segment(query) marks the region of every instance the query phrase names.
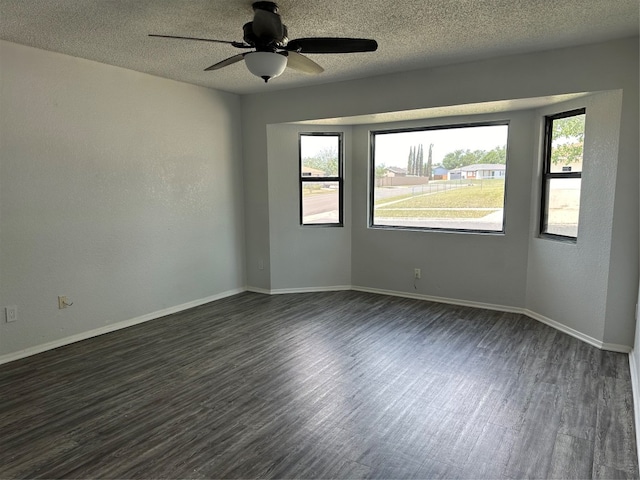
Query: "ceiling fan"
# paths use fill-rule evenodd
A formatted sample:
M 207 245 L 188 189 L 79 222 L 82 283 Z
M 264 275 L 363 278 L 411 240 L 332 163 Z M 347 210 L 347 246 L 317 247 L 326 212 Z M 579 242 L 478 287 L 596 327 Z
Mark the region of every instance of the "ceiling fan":
M 254 15 L 253 21 L 246 23 L 243 27 L 243 42 L 179 36 L 152 34 L 148 36 L 155 37 L 202 41 L 228 44 L 236 48 L 253 50 L 232 56 L 205 69 L 205 71 L 217 70 L 244 60 L 249 71 L 265 81 L 280 75 L 286 67 L 308 74 L 318 74 L 324 71 L 322 67 L 303 54 L 334 54 L 376 51 L 378 45 L 375 40 L 356 38 L 326 37 L 312 37 L 289 40 L 287 27 L 283 24 L 276 4 L 269 1 L 257 1 L 252 4 Z

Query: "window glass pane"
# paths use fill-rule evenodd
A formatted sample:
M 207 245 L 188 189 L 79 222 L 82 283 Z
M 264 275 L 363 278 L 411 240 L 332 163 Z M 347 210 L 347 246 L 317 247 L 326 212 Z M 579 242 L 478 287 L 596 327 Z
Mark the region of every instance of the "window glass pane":
M 339 182 L 335 181 L 323 182 L 306 181 L 302 183 L 302 208 L 303 224 L 318 224 L 339 223 Z
M 547 226 L 546 233 L 572 237 L 577 237 L 579 214 L 580 201 L 581 179 L 568 178 L 564 179 L 549 179 L 547 185 Z
M 554 119 L 552 124 L 551 155 L 550 172 L 554 173 L 569 172 L 582 172 L 585 115 L 582 114 L 564 118 Z
M 489 231 L 504 231 L 504 199 L 506 171 L 506 150 L 508 125 L 481 125 L 464 127 L 447 127 L 406 132 L 377 132 L 374 137 L 374 190 L 373 225 L 460 230 Z
M 306 177 L 337 177 L 339 174 L 339 135 L 300 135 L 301 176 Z

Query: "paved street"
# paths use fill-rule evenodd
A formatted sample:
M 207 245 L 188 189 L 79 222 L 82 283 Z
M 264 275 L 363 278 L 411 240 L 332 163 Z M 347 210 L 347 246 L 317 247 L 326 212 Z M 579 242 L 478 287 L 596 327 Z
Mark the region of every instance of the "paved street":
M 305 223 L 334 223 L 338 221 L 338 190 L 304 196 Z M 463 187 L 467 184 L 450 184 L 430 183 L 432 184 L 421 185 L 375 188 L 375 200 L 411 195 L 416 196 L 434 194 Z M 396 225 L 413 226 L 419 226 L 419 220 L 413 219 L 386 219 L 378 218 L 377 223 L 383 226 L 386 221 Z M 483 221 L 477 218 L 477 224 L 485 227 L 459 227 L 463 228 L 475 228 L 493 230 L 501 230 L 501 222 L 496 224 L 494 219 L 487 226 L 487 220 Z M 437 228 L 457 228 L 450 226 L 443 226 Z M 450 221 L 444 220 L 445 224 L 450 225 Z

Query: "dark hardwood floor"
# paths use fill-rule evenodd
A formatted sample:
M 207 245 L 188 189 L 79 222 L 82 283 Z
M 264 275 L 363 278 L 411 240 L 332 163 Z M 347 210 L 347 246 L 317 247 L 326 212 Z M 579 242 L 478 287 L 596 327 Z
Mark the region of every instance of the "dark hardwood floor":
M 569 478 L 638 478 L 628 355 L 602 351 L 521 315 L 354 292 L 339 292 L 273 296 L 245 293 L 193 309 L 0 366 L 0 478 Z

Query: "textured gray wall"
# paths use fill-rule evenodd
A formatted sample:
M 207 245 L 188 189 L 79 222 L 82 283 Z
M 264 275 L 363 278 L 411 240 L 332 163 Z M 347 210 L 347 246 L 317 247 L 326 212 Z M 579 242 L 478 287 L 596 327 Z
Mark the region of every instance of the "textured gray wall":
M 2 64 L 0 135 L 0 273 L 0 305 L 18 305 L 18 322 L 0 324 L 0 356 L 244 287 L 243 212 L 239 97 L 106 65 L 0 41 Z M 57 308 L 57 295 L 67 295 L 74 305 L 61 311 Z
M 351 162 L 345 162 L 344 227 L 318 227 L 300 226 L 299 221 L 299 202 L 298 179 L 299 171 L 298 132 L 323 131 L 342 132 L 345 158 L 351 158 L 350 127 L 337 127 L 321 128 L 313 126 L 285 125 L 269 125 L 268 130 L 269 192 L 270 256 L 271 290 L 287 290 L 299 288 L 319 288 L 351 285 Z
M 589 319 L 584 324 L 576 317 L 550 318 L 602 342 L 631 346 L 633 342 L 635 291 L 638 281 L 638 101 L 638 37 L 586 46 L 498 58 L 471 63 L 394 74 L 362 80 L 242 97 L 246 193 L 247 269 L 248 285 L 268 290 L 272 288 L 270 272 L 256 270 L 257 259 L 270 253 L 270 206 L 266 131 L 269 124 L 505 100 L 538 97 L 569 93 L 622 90 L 623 102 L 617 152 L 610 161 L 617 165 L 616 188 L 609 230 L 597 228 L 593 242 L 607 246 L 604 263 L 597 267 L 599 280 L 589 288 L 607 292 L 598 295 L 598 320 Z M 418 234 L 365 229 L 362 202 L 366 202 L 367 178 L 362 176 L 366 152 L 358 150 L 357 127 L 354 132 L 352 193 L 352 283 L 414 293 L 412 278 L 405 273 L 416 265 L 414 260 L 423 258 L 426 243 L 441 250 L 442 256 L 460 251 L 454 270 L 481 286 L 474 290 L 464 284 L 456 291 L 454 277 L 443 277 L 442 285 L 433 285 L 434 292 L 460 299 L 527 308 L 526 295 L 528 290 L 532 306 L 539 297 L 526 288 L 523 270 L 528 252 L 528 239 L 534 235 L 532 224 L 522 228 L 507 223 L 506 237 Z M 516 147 L 528 150 L 527 166 L 529 173 L 521 172 L 518 182 L 523 192 L 513 191 L 509 201 L 515 209 L 533 208 L 531 188 L 537 187 L 533 177 L 538 124 L 532 117 L 529 138 L 524 132 Z M 399 252 L 400 260 L 382 270 L 366 259 L 366 248 L 381 252 Z M 491 290 L 485 272 L 492 268 L 514 282 L 511 286 L 500 280 L 502 288 Z M 490 253 L 479 268 L 469 267 L 473 248 Z M 568 307 L 583 313 L 584 308 L 573 294 Z M 558 311 L 551 300 L 546 311 L 550 316 Z M 438 268 L 438 259 L 422 269 Z M 590 282 L 588 278 L 575 278 L 576 282 Z M 532 282 L 539 277 L 532 272 Z
M 580 214 L 577 243 L 573 244 L 538 238 L 533 234 L 529 246 L 529 253 L 527 287 L 527 307 L 537 313 L 599 340 L 605 341 L 606 313 L 612 241 L 612 226 L 616 194 L 615 181 L 618 168 L 618 147 L 620 131 L 621 91 L 613 91 L 594 95 L 540 110 L 534 127 L 542 133 L 543 116 L 579 108 L 586 107 L 586 120 Z M 531 201 L 534 212 L 532 230 L 537 230 L 539 192 L 537 188 Z M 611 343 L 631 345 L 633 332 L 627 330 L 627 334 L 619 336 Z M 541 140 L 535 144 L 541 146 Z M 533 168 L 540 169 L 538 164 Z
M 498 114 L 430 119 L 419 122 L 405 122 L 372 126 L 366 125 L 354 127 L 354 166 L 353 225 L 353 283 L 358 286 L 513 307 L 524 307 L 530 207 L 529 202 L 531 187 L 532 114 L 524 112 L 507 112 Z M 368 197 L 367 193 L 369 134 L 370 129 L 407 128 L 419 125 L 432 126 L 497 120 L 510 122 L 507 148 L 509 161 L 506 187 L 505 234 L 479 234 L 371 229 L 367 227 Z M 422 276 L 414 288 L 413 268 L 421 268 Z

